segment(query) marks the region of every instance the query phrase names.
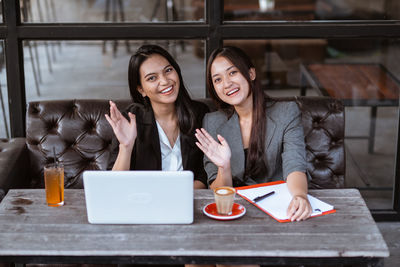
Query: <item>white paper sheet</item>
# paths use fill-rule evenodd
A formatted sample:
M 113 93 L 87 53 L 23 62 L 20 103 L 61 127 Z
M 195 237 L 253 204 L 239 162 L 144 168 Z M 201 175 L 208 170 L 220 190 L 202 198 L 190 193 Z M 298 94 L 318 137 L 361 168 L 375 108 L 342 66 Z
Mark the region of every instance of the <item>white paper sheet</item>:
M 262 186 L 254 188 L 238 190 L 237 191 L 238 194 L 246 198 L 254 203 L 252 200 L 259 196 L 261 196 L 272 191 L 275 191 L 275 193 L 261 200 L 256 203 L 260 208 L 278 220 L 285 220 L 289 219 L 286 213 L 292 197 L 290 193 L 286 183 L 283 183 L 275 185 Z M 334 209 L 333 206 L 314 197 L 309 195 L 307 195 L 310 203 L 313 210 L 312 216 L 320 215 L 321 213 L 329 211 Z

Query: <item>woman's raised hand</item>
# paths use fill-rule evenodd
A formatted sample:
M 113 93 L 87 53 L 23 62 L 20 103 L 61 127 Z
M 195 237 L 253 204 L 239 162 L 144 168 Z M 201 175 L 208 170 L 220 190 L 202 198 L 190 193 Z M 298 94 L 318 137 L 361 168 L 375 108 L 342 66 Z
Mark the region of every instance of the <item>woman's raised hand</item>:
M 130 121 L 127 120 L 120 112 L 114 102 L 110 101 L 110 115 L 104 114 L 107 120 L 113 129 L 114 133 L 116 136 L 120 144 L 128 148 L 133 148 L 134 143 L 136 139 L 137 135 L 136 119 L 135 115 L 129 112 L 128 114 Z
M 211 161 L 217 166 L 223 168 L 230 166 L 231 151 L 229 146 L 225 139 L 221 135 L 216 135 L 220 143 L 215 140 L 206 130 L 202 128 L 201 130 L 197 129 L 195 135 L 198 141 L 196 144 Z

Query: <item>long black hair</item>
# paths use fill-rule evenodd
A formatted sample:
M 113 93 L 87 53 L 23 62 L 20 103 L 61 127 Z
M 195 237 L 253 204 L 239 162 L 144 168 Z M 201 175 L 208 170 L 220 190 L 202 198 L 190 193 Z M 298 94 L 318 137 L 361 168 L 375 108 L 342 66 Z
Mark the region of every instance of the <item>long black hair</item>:
M 175 104 L 179 124 L 180 132 L 186 134 L 192 133 L 194 131 L 195 123 L 195 115 L 191 105 L 192 101 L 187 90 L 184 85 L 180 67 L 175 60 L 169 53 L 168 51 L 157 45 L 144 45 L 137 49 L 135 54 L 131 56 L 129 64 L 128 73 L 129 89 L 133 102 L 142 104 L 147 108 L 151 108 L 150 99 L 146 96 L 144 98 L 138 90 L 138 86 L 141 86 L 140 73 L 140 68 L 144 61 L 153 55 L 157 54 L 163 57 L 168 61 L 178 74 L 180 83 L 179 92 Z
M 247 161 L 245 173 L 245 177 L 255 177 L 264 173 L 265 173 L 266 169 L 264 158 L 265 158 L 265 146 L 266 124 L 266 116 L 265 111 L 267 98 L 262 89 L 256 75 L 255 79 L 252 80 L 249 72 L 251 68 L 255 69 L 254 65 L 251 61 L 247 54 L 237 47 L 227 46 L 213 51 L 209 58 L 207 66 L 207 84 L 208 92 L 215 102 L 220 110 L 221 109 L 226 113 L 229 118 L 234 113 L 234 107 L 226 103 L 219 98 L 214 87 L 211 74 L 211 65 L 217 57 L 223 57 L 230 61 L 240 72 L 248 82 L 253 101 L 252 114 L 252 123 L 251 132 L 247 156 Z

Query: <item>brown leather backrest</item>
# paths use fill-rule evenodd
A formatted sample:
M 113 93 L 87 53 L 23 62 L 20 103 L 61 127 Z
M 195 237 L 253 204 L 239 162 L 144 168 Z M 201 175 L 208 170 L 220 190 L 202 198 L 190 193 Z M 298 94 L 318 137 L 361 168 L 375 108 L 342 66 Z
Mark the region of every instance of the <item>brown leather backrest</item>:
M 307 170 L 312 179 L 309 184 L 309 188 L 325 189 L 328 188 L 344 188 L 345 164 L 344 137 L 344 108 L 342 103 L 338 100 L 328 98 L 314 97 L 296 97 L 296 101 L 302 113 L 302 119 L 304 130 L 307 158 Z
M 111 128 L 103 115 L 109 112 L 109 105 L 108 100 L 60 100 L 56 101 L 41 101 L 29 103 L 27 111 L 26 123 L 26 139 L 30 161 L 30 176 L 32 180 L 32 187 L 43 187 L 43 166 L 54 160 L 53 151 L 54 146 L 57 159 L 63 162 L 65 169 L 65 188 L 82 188 L 82 174 L 84 170 L 106 170 L 113 133 Z M 296 101 L 302 113 L 307 153 L 308 171 L 312 179 L 309 185 L 310 188 L 339 188 L 344 186 L 344 173 L 345 163 L 343 143 L 344 121 L 343 107 L 339 101 L 326 98 L 316 98 L 305 97 L 301 98 L 282 98 L 277 101 Z M 130 101 L 117 101 L 118 106 L 122 111 L 129 105 Z M 203 100 L 206 104 L 211 106 L 211 110 L 215 110 L 211 101 Z
M 30 162 L 30 174 L 32 181 L 31 186 L 35 188 L 44 186 L 43 179 L 43 166 L 47 163 L 54 162 L 53 147 L 55 148 L 56 158 L 64 164 L 65 174 L 65 188 L 83 188 L 82 174 L 84 170 L 101 170 L 106 169 L 108 160 L 113 133 L 111 128 L 105 118 L 104 114 L 109 113 L 109 104 L 108 100 L 58 100 L 56 101 L 45 101 L 31 102 L 28 104 L 26 120 L 26 139 Z M 122 111 L 129 105 L 130 101 L 117 101 L 118 106 Z
M 26 169 L 27 155 L 25 147 L 25 138 L 18 137 L 20 138 L 4 139 L 0 139 L 0 191 L 4 190 L 3 193 L 7 191 L 10 188 L 19 188 L 27 186 L 27 177 Z M 0 201 L 1 199 L 2 192 L 0 192 Z

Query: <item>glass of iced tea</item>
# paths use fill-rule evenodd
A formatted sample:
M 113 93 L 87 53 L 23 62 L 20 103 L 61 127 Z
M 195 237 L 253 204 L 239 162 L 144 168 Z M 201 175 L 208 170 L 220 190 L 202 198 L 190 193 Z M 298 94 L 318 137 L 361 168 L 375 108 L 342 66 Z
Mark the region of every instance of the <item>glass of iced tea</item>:
M 60 163 L 53 163 L 51 164 L 47 164 L 44 168 L 44 175 L 46 195 L 46 201 L 48 206 L 58 207 L 64 205 L 64 166 Z

